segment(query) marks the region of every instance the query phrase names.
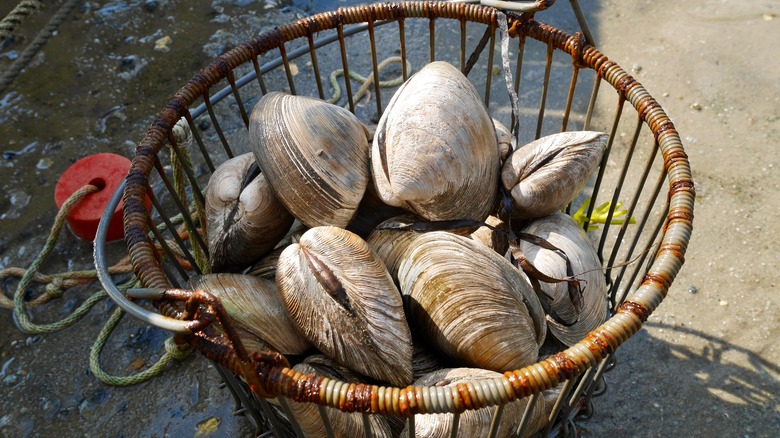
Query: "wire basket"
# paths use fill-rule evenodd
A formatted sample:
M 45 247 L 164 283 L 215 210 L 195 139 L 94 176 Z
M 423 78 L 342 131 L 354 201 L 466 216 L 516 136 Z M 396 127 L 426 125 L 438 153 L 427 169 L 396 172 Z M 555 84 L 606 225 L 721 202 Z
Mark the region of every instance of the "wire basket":
M 532 14 L 507 13 L 510 56 L 520 111 L 512 112 L 504 78 L 494 72 L 501 55 L 496 49 L 500 12 L 490 7 L 450 2 L 401 2 L 352 7 L 308 17 L 267 32 L 219 57 L 182 87 L 161 111 L 138 146 L 122 193 L 117 192 L 107 213 L 124 200 L 125 239 L 134 269 L 144 288 L 127 292 L 132 298 L 147 298 L 157 307 L 154 313 L 132 302 L 117 290 L 106 273 L 104 252 L 106 219 L 97 233 L 95 258 L 104 286 L 119 305 L 150 324 L 178 333 L 177 342 L 190 344 L 221 366 L 223 377 L 257 428 L 279 435 L 303 434 L 289 411 L 289 399 L 360 413 L 366 425 L 373 414 L 402 417 L 410 431 L 414 429 L 415 414 L 452 413 L 456 425 L 461 411 L 493 406 L 493 434 L 508 402 L 529 396 L 533 402 L 554 387 L 543 428 L 528 430 L 535 403 L 531 402 L 513 431 L 519 436 L 575 433 L 572 418 L 592 414 L 591 398 L 605 392 L 603 373 L 615 364 L 614 351 L 638 330 L 664 298 L 683 262 L 691 231 L 694 193 L 689 164 L 676 129 L 654 98 L 634 78 L 588 43 L 582 33 L 571 36 L 535 20 Z M 205 329 L 209 322 L 191 320 L 197 310 L 181 288 L 193 274 L 200 274 L 195 252 L 208 252 L 203 239 L 191 232 L 184 238 L 174 231 L 172 219 L 176 215 L 193 231 L 198 225 L 190 210 L 190 201 L 203 201 L 203 189 L 215 167 L 228 158 L 250 150 L 247 142 L 248 110 L 260 96 L 275 90 L 325 99 L 329 86 L 322 73 L 336 70 L 370 72 L 381 79 L 380 61 L 395 56 L 402 58 L 396 72 L 404 79 L 432 60 L 445 60 L 470 72 L 468 78 L 478 88 L 491 115 L 509 126 L 520 126 L 514 133 L 518 146 L 547 134 L 572 130 L 600 130 L 611 134 L 597 174 L 568 210 L 581 209 L 587 219 L 601 212 L 605 218 L 595 231 L 586 218 L 584 227 L 595 241 L 609 290 L 608 320 L 575 345 L 523 369 L 506 372 L 499 380 L 466 382 L 459 391 L 430 387 L 395 388 L 365 384 L 350 384 L 323 377 L 294 373 L 273 353 L 250 357 L 241 345 L 232 345 L 216 332 Z M 341 79 L 347 107 L 367 124 L 378 119 L 395 88 L 372 87 L 369 105 L 357 104 L 350 81 Z M 190 154 L 177 140 L 172 128 L 183 118 L 193 135 L 195 146 Z M 208 299 L 223 333 L 230 337 L 232 328 L 216 302 Z M 190 163 L 176 176 L 166 163 L 169 159 Z M 622 199 L 627 213 L 636 222 L 616 221 Z M 148 196 L 154 205 L 151 214 L 144 204 Z M 318 408 L 324 422 L 329 424 L 322 408 Z M 609 200 L 606 210 L 596 204 Z M 184 191 L 176 181 L 189 183 Z M 275 397 L 272 404 L 262 397 Z

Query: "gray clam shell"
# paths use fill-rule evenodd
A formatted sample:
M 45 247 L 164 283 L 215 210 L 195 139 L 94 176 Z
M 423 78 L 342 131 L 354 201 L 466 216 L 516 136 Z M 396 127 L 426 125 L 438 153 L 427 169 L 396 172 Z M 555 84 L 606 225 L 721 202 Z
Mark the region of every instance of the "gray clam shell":
M 582 310 L 578 315 L 570 298 L 567 283 L 550 283 L 540 282 L 540 287 L 553 298 L 550 305 L 557 315 L 565 321 L 577 321 L 569 326 L 563 325 L 548 316 L 547 321 L 549 332 L 564 344 L 570 346 L 583 339 L 587 333 L 605 322 L 607 309 L 607 291 L 602 265 L 588 236 L 578 224 L 568 215 L 559 212 L 552 215 L 534 220 L 522 231 L 542 238 L 554 245 L 566 254 L 572 265 L 573 272 L 576 277 L 583 280 Z M 564 260 L 557 253 L 521 240 L 520 246 L 523 253 L 530 262 L 543 273 L 555 278 L 562 278 L 568 276 Z
M 518 149 L 507 159 L 501 170 L 501 177 L 504 188 L 510 192 L 514 202 L 513 216 L 525 219 L 543 217 L 562 209 L 581 191 L 591 174 L 597 169 L 607 143 L 608 135 L 604 133 L 587 131 L 576 131 L 555 134 L 540 138 Z
M 386 204 L 409 210 L 428 220 L 485 219 L 494 204 L 500 163 L 495 130 L 482 100 L 475 88 L 459 70 L 446 62 L 432 62 L 411 77 L 394 95 L 379 121 L 372 145 L 371 156 L 373 182 L 380 197 Z

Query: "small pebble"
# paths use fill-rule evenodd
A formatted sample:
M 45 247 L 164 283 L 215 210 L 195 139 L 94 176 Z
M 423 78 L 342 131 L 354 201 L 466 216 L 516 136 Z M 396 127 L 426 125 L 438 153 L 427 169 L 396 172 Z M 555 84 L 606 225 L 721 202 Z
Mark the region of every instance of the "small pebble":
M 49 158 L 43 158 L 39 160 L 40 161 L 36 164 L 36 168 L 39 170 L 45 170 L 49 168 L 53 164 L 53 160 Z
M 130 364 L 133 369 L 135 370 L 139 370 L 144 367 L 145 363 L 143 359 L 139 358 L 137 359 L 136 359 Z
M 720 306 L 724 306 L 724 307 L 728 305 L 728 302 L 725 300 L 720 300 L 719 303 Z
M 171 50 L 169 46 L 172 42 L 172 38 L 169 36 L 165 36 L 155 41 L 155 45 L 154 50 L 163 52 L 167 52 Z
M 698 288 L 696 286 L 692 285 L 688 287 L 688 292 L 692 294 L 697 294 L 698 292 Z
M 221 422 L 221 419 L 218 417 L 213 417 L 200 422 L 196 425 L 197 429 L 195 436 L 198 437 L 208 436 L 216 433 Z
M 299 74 L 299 69 L 296 63 L 289 63 L 290 72 L 292 76 L 295 76 Z
M 697 102 L 696 102 L 692 104 L 691 103 L 690 108 L 695 110 L 697 111 L 701 111 L 702 110 L 702 106 Z
M 643 68 L 642 66 L 638 64 L 634 64 L 631 69 L 633 71 L 631 72 L 637 73 L 641 72 Z
M 143 5 L 143 9 L 147 12 L 153 12 L 158 9 L 159 3 L 159 2 L 155 0 L 146 0 Z

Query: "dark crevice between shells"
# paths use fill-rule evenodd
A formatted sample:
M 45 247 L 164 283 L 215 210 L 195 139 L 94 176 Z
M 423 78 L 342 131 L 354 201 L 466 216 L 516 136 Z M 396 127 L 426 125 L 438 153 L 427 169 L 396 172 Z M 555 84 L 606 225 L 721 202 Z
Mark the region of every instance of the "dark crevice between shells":
M 246 188 L 250 184 L 259 176 L 261 171 L 256 161 L 253 161 L 249 168 L 248 168 L 243 180 L 239 191 L 239 195 L 236 199 L 234 204 L 226 220 L 223 225 L 223 230 L 226 234 L 230 227 L 234 225 L 236 213 L 237 214 L 240 203 L 240 195 Z

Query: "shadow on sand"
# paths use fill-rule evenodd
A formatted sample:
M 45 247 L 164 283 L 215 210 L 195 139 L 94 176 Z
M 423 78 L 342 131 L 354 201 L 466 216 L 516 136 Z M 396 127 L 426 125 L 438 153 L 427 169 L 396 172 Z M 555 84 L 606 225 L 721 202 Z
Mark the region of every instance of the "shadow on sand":
M 764 359 L 755 353 L 693 329 L 659 323 L 648 322 L 645 329 L 638 333 L 617 352 L 618 365 L 605 377 L 609 387 L 604 397 L 595 400 L 595 416 L 589 421 L 579 423 L 584 436 L 600 436 L 612 432 L 627 436 L 725 436 L 736 437 L 775 436 L 780 430 L 780 366 Z M 635 430 L 632 426 L 637 420 L 655 416 L 652 430 Z M 771 430 L 755 427 L 755 418 L 770 419 Z

